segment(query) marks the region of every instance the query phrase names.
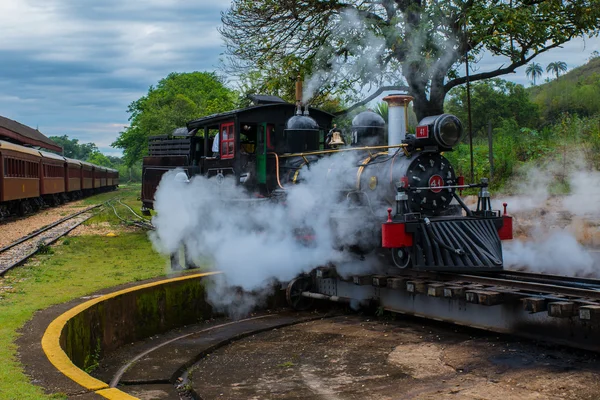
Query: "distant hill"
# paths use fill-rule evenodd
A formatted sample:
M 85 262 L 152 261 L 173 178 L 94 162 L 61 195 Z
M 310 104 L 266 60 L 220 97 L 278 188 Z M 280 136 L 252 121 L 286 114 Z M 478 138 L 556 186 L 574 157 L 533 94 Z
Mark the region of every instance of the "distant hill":
M 555 78 L 550 81 L 527 89 L 533 102 L 537 104 L 540 108 L 542 117 L 548 122 L 553 122 L 561 115 L 566 112 L 583 116 L 600 115 L 600 56 L 592 59 L 587 63 L 581 66 L 574 68 L 558 78 Z

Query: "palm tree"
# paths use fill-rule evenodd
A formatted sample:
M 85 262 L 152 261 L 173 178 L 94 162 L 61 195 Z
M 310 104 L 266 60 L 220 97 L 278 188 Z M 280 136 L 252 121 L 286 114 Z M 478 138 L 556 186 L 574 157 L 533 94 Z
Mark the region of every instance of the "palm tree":
M 536 84 L 536 80 L 537 78 L 542 76 L 543 70 L 540 64 L 538 63 L 533 62 L 529 64 L 528 65 L 526 71 L 527 76 L 530 76 L 533 81 L 533 82 L 534 87 Z
M 558 61 L 556 62 L 549 63 L 546 69 L 546 72 L 550 73 L 551 71 L 555 74 L 557 79 L 558 79 L 559 76 L 561 72 L 566 72 L 567 70 L 567 64 L 562 61 Z
M 388 120 L 388 103 L 386 102 L 378 102 L 375 107 L 373 111 L 378 114 L 384 119 L 387 124 Z

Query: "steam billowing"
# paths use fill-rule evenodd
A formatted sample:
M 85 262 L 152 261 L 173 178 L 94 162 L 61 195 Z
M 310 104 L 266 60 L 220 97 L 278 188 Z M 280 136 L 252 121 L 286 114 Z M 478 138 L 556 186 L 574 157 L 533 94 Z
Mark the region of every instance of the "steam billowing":
M 337 54 L 337 50 L 324 46 L 316 56 L 324 61 L 320 64 L 330 65 L 327 70 L 316 71 L 306 81 L 303 88 L 303 101 L 308 103 L 318 90 L 328 84 L 335 81 L 334 75 L 339 76 L 341 80 L 353 76 L 360 76 L 364 82 L 372 81 L 376 77 L 384 76 L 381 58 L 386 48 L 385 38 L 376 36 L 367 26 L 368 22 L 359 16 L 357 11 L 353 9 L 348 9 L 341 12 L 336 28 L 331 31 L 338 37 L 342 39 L 350 52 L 368 54 L 368 56 L 358 57 L 347 57 L 342 60 Z
M 336 249 L 338 240 L 352 242 L 358 239 L 358 233 L 365 231 L 366 222 L 374 220 L 373 216 L 347 212 L 346 198 L 338 190 L 356 184 L 356 155 L 350 152 L 333 155 L 302 170 L 303 185 L 290 186 L 286 192 L 285 204 L 257 198 L 235 183 L 232 177 L 227 177 L 219 183 L 219 179 L 194 176 L 188 184 L 175 179 L 176 170 L 165 174 L 156 193 L 154 206 L 158 213 L 153 222 L 156 228 L 151 237 L 157 249 L 166 254 L 176 252 L 183 243 L 190 257 L 195 263 L 225 272 L 216 278 L 210 294 L 210 299 L 214 305 L 221 306 L 235 313 L 244 314 L 265 296 L 264 290 L 275 282 L 287 282 L 302 273 L 329 262 L 343 262 L 344 266 L 340 273 L 357 273 L 373 264 L 359 261 Z M 335 213 L 346 215 L 344 222 L 332 230 L 329 217 Z M 296 236 L 314 235 L 315 240 L 308 245 Z M 381 208 L 382 214 L 380 221 L 384 220 L 385 208 Z M 245 293 L 231 288 L 240 287 Z M 330 169 L 332 162 L 337 166 Z M 350 168 L 354 173 L 347 173 Z
M 515 216 L 515 231 L 517 239 L 504 243 L 504 260 L 506 268 L 524 268 L 531 271 L 564 275 L 600 277 L 600 257 L 593 258 L 594 253 L 588 247 L 600 247 L 600 229 L 597 225 L 600 221 L 600 172 L 573 167 L 571 171 L 565 171 L 563 166 L 551 164 L 543 168 L 533 168 L 528 171 L 525 178 L 517 191 L 522 194 L 493 202 L 494 208 L 500 208 L 502 202 L 508 202 L 509 213 Z M 566 196 L 551 196 L 550 185 L 556 182 L 561 173 L 565 177 L 571 192 Z
M 357 153 L 339 153 L 311 164 L 310 169 L 303 168 L 300 175 L 301 185 L 288 186 L 284 202 L 257 198 L 235 183 L 233 177 L 226 177 L 222 180 L 197 175 L 188 183 L 176 180 L 177 170 L 165 174 L 156 193 L 154 206 L 158 213 L 153 222 L 157 230 L 150 235 L 156 248 L 166 254 L 175 253 L 183 244 L 195 264 L 225 272 L 214 278 L 209 295 L 210 303 L 234 316 L 242 316 L 264 300 L 275 283 L 285 282 L 320 265 L 335 263 L 340 274 L 349 275 L 374 272 L 373 268 L 377 263 L 376 257 L 362 261 L 349 253 L 340 250 L 340 244 L 365 244 L 377 238 L 375 227 L 385 220 L 387 204 L 374 204 L 373 208 L 353 208 L 343 193 L 356 185 Z M 533 169 L 525 181 L 523 195 L 494 202 L 494 208 L 499 209 L 504 201 L 509 202 L 509 212 L 514 215 L 517 239 L 504 245 L 505 267 L 510 268 L 526 268 L 534 271 L 570 275 L 596 275 L 593 258 L 581 243 L 600 235 L 597 228 L 589 225 L 586 220 L 600 220 L 600 172 L 576 171 L 569 176 L 571 195 L 552 198 L 548 188 L 554 176 L 552 171 Z M 315 237 L 309 243 L 299 240 L 304 234 Z M 331 216 L 341 216 L 335 225 L 331 224 Z M 521 241 L 518 235 L 530 237 Z

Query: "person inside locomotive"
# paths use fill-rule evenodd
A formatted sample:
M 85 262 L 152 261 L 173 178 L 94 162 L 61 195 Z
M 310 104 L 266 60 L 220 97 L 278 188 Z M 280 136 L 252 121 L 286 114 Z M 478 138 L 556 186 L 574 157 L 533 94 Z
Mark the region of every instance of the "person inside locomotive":
M 214 158 L 218 158 L 220 157 L 220 153 L 219 138 L 220 134 L 218 132 L 213 139 L 212 150 L 213 156 Z M 225 129 L 224 132 L 225 133 L 226 133 Z
M 339 147 L 337 146 L 342 146 L 346 145 L 345 141 L 343 137 L 342 132 L 338 127 L 337 129 L 337 124 L 334 124 L 332 129 L 327 133 L 325 140 L 325 146 L 328 148 L 335 149 Z
M 248 125 L 243 125 L 242 129 L 242 133 L 240 135 L 240 150 L 241 154 L 249 155 L 254 154 L 256 145 L 255 138 L 256 140 L 256 127 Z

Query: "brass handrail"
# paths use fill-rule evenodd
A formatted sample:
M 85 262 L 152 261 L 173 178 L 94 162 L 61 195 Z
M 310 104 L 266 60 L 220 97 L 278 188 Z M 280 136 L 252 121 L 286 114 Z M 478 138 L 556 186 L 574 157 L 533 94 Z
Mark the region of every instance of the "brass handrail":
M 342 148 L 340 149 L 322 150 L 309 152 L 295 153 L 290 153 L 282 154 L 278 155 L 279 158 L 300 157 L 304 157 L 312 155 L 328 154 L 348 151 L 371 150 L 376 150 L 394 148 L 405 148 L 409 145 L 405 144 L 400 144 L 396 145 L 375 146 L 353 147 Z M 274 153 L 268 153 L 271 154 L 276 154 Z

